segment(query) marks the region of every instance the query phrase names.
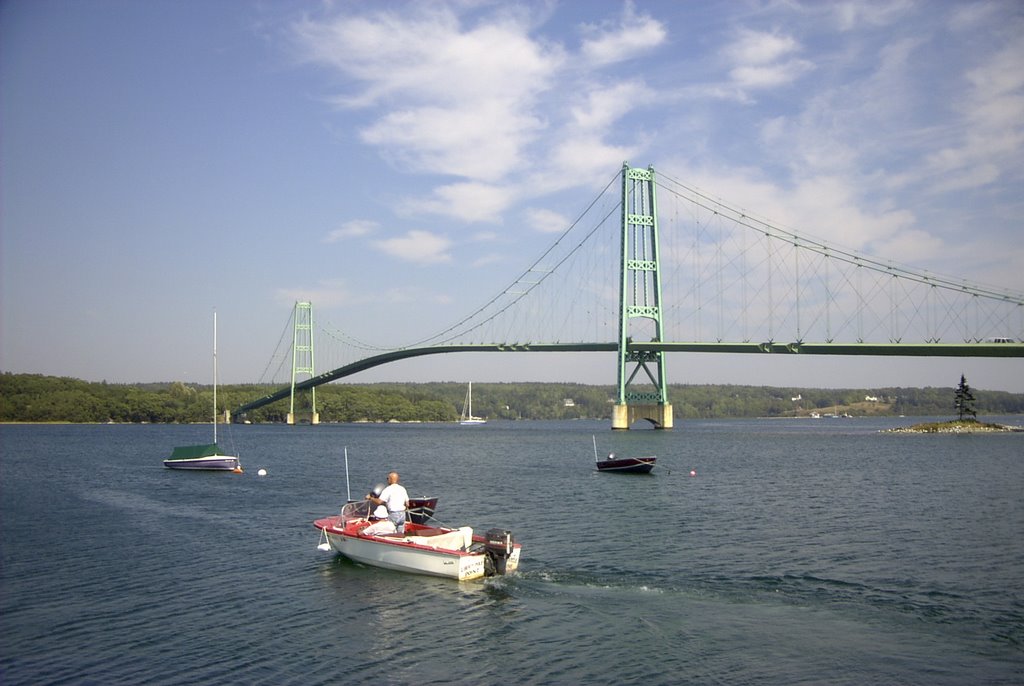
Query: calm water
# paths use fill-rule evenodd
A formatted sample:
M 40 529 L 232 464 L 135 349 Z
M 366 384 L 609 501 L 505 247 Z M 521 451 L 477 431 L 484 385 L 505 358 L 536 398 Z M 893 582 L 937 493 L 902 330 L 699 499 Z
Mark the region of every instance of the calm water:
M 880 434 L 877 429 L 912 420 L 822 420 L 683 421 L 674 432 L 616 432 L 599 422 L 493 423 L 483 426 L 234 426 L 225 437 L 243 457 L 245 475 L 169 472 L 159 462 L 175 444 L 207 441 L 209 427 L 121 426 L 0 426 L 1 565 L 0 574 L 0 683 L 9 684 L 72 683 L 117 684 L 387 684 L 610 683 L 684 684 L 1020 684 L 1024 675 L 1024 434 L 958 437 Z M 343 449 L 348 446 L 352 495 L 359 497 L 395 467 L 412 494 L 440 496 L 438 516 L 446 524 L 510 528 L 525 545 L 518 575 L 463 584 L 362 567 L 318 551 L 312 519 L 337 512 L 346 495 Z M 593 469 L 592 434 L 603 452 L 658 454 L 660 467 L 650 476 L 597 474 Z

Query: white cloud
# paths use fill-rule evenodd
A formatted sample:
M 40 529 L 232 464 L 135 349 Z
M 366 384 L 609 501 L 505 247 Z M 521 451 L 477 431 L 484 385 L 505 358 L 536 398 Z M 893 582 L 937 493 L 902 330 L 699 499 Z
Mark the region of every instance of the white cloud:
M 425 199 L 411 200 L 405 203 L 404 210 L 411 213 L 426 212 L 456 218 L 465 222 L 499 222 L 502 214 L 509 207 L 515 197 L 515 190 L 507 187 L 471 182 L 465 182 L 440 186 L 434 190 L 433 197 Z
M 451 262 L 451 257 L 447 252 L 452 243 L 449 239 L 423 230 L 411 230 L 401 237 L 374 241 L 372 245 L 383 252 L 404 261 L 425 264 Z
M 560 233 L 565 231 L 570 226 L 571 221 L 561 214 L 544 208 L 531 208 L 526 211 L 526 219 L 530 227 L 536 231 L 543 233 Z
M 635 156 L 638 147 L 608 144 L 597 136 L 571 136 L 559 144 L 552 150 L 551 159 L 554 168 L 559 176 L 571 183 L 575 183 L 577 179 L 590 179 L 607 177 L 610 171 L 620 168 L 623 162 Z
M 798 49 L 798 44 L 792 37 L 757 31 L 744 29 L 739 32 L 737 39 L 731 44 L 725 47 L 725 53 L 736 65 L 763 65 L 774 62 Z
M 784 195 L 785 202 L 792 207 L 791 225 L 801 227 L 801 233 L 815 235 L 835 245 L 846 246 L 878 255 L 885 255 L 878 248 L 879 243 L 915 226 L 915 216 L 904 210 L 891 210 L 883 206 L 875 207 L 863 204 L 858 184 L 845 177 L 814 177 L 800 181 L 793 190 Z
M 696 181 L 692 184 L 737 210 L 778 228 L 799 234 L 809 239 L 817 239 L 833 246 L 879 255 L 879 246 L 901 234 L 916 227 L 916 218 L 905 210 L 866 206 L 862 203 L 859 184 L 842 177 L 816 176 L 781 185 L 766 179 L 759 170 L 701 169 L 692 168 L 684 172 L 686 177 Z M 660 204 L 662 210 L 667 211 L 664 199 Z
M 522 149 L 542 127 L 543 123 L 503 97 L 461 103 L 454 106 L 412 108 L 388 113 L 362 131 L 361 136 L 365 142 L 387 149 L 410 171 L 444 174 L 488 181 L 498 180 L 522 165 Z
M 1000 8 L 1000 4 L 992 2 L 971 2 L 952 7 L 949 22 L 950 30 L 959 31 L 974 29 L 992 20 Z
M 890 236 L 882 236 L 872 247 L 875 254 L 885 256 L 897 256 L 897 262 L 904 260 L 911 261 L 918 265 L 925 265 L 936 262 L 940 258 L 949 252 L 950 247 L 941 240 L 923 230 L 904 226 L 895 228 Z
M 849 31 L 868 26 L 884 26 L 894 22 L 914 8 L 914 3 L 909 0 L 883 0 L 875 2 L 868 2 L 861 0 L 838 3 L 832 6 L 840 31 Z
M 648 53 L 665 42 L 668 31 L 662 23 L 627 6 L 620 17 L 597 28 L 584 27 L 585 38 L 575 61 L 561 44 L 547 36 L 535 38 L 536 20 L 503 7 L 470 13 L 463 4 L 409 5 L 403 13 L 369 10 L 361 16 L 337 15 L 295 23 L 294 32 L 303 59 L 340 74 L 347 84 L 333 102 L 348 110 L 367 109 L 374 117 L 359 127 L 357 135 L 402 173 L 451 177 L 424 196 L 396 202 L 402 212 L 430 213 L 467 222 L 498 222 L 512 203 L 568 187 L 588 184 L 619 166 L 638 146 L 632 142 L 641 132 L 606 143 L 606 137 L 627 113 L 652 101 L 656 93 L 635 75 L 626 80 L 596 79 L 590 68 Z
M 974 165 L 956 164 L 955 173 L 948 175 L 946 179 L 935 183 L 931 188 L 932 193 L 946 193 L 981 188 L 998 180 L 1000 176 L 1000 170 L 995 164 L 985 163 L 972 164 Z M 955 151 L 947 151 L 954 154 L 949 157 L 955 156 Z
M 803 73 L 809 70 L 811 66 L 809 62 L 801 60 L 791 60 L 784 63 L 765 65 L 756 65 L 738 66 L 730 71 L 730 75 L 735 85 L 742 89 L 768 89 L 788 84 L 796 80 Z
M 364 236 L 369 234 L 379 226 L 376 222 L 368 220 L 352 220 L 337 229 L 331 230 L 324 239 L 324 243 L 331 243 L 343 241 L 351 238 Z
M 335 98 L 340 107 L 379 107 L 384 110 L 360 134 L 364 141 L 380 148 L 412 170 L 494 181 L 520 166 L 522 151 L 546 125 L 532 111 L 538 96 L 550 87 L 552 77 L 563 61 L 560 49 L 529 39 L 529 25 L 505 14 L 465 29 L 456 15 L 444 5 L 409 5 L 405 13 L 374 12 L 362 17 L 342 15 L 320 23 L 307 19 L 294 26 L 303 56 L 311 62 L 327 65 L 362 84 L 362 91 Z
M 604 65 L 628 60 L 648 52 L 660 45 L 666 40 L 667 32 L 663 24 L 647 15 L 635 16 L 632 3 L 628 3 L 619 24 L 609 27 L 593 28 L 588 31 L 592 35 L 583 41 L 581 51 L 584 58 L 594 65 Z
M 931 65 L 941 36 L 957 31 L 981 31 L 990 13 L 955 10 L 925 16 L 912 2 L 855 3 L 823 7 L 774 3 L 758 15 L 742 15 L 746 27 L 730 28 L 724 49 L 693 53 L 683 47 L 689 27 L 650 16 L 637 15 L 631 4 L 613 20 L 583 27 L 578 55 L 564 48 L 555 32 L 539 33 L 540 23 L 488 5 L 449 4 L 411 5 L 402 14 L 369 8 L 363 16 L 339 15 L 295 25 L 306 60 L 329 67 L 347 83 L 336 102 L 349 110 L 365 109 L 372 117 L 359 125 L 358 136 L 404 173 L 433 175 L 434 188 L 393 204 L 402 212 L 438 215 L 455 221 L 499 224 L 516 203 L 530 203 L 527 226 L 555 233 L 568 223 L 540 205 L 543 196 L 607 179 L 626 159 L 652 163 L 796 229 L 853 249 L 871 251 L 917 243 L 927 255 L 943 243 L 939 229 L 917 227 L 928 201 L 907 193 L 976 189 L 1002 181 L 1019 166 L 1024 106 L 1021 39 L 1008 39 L 1000 53 L 984 61 Z M 425 231 L 374 244 L 400 259 L 430 262 L 450 260 L 448 239 Z M 642 57 L 678 38 L 680 53 L 618 79 L 605 66 Z M 679 141 L 682 125 L 690 152 L 718 158 L 700 165 L 685 159 L 673 168 L 661 140 Z M 793 97 L 753 102 L 753 96 L 783 87 Z M 647 83 L 659 74 L 672 73 L 674 101 L 662 82 Z M 715 174 L 685 177 L 685 170 L 715 169 Z M 716 66 L 727 78 L 706 78 L 707 70 Z M 459 236 L 460 246 L 477 241 Z M 331 235 L 341 240 L 346 226 Z
M 637 103 L 642 103 L 653 98 L 653 95 L 643 82 L 632 80 L 615 84 L 608 87 L 591 89 L 586 95 L 584 102 L 574 106 L 570 109 L 572 120 L 571 130 L 585 129 L 586 131 L 603 133 L 622 117 L 637 107 Z
M 1020 69 L 1024 61 L 1024 37 L 1017 34 L 1010 43 L 997 52 L 986 62 L 969 70 L 964 76 L 968 87 L 959 109 L 963 115 L 962 136 L 952 144 L 927 155 L 927 169 L 942 178 L 933 188 L 939 192 L 990 185 L 1007 173 L 1019 173 L 1019 161 L 1024 148 L 1024 70 Z
M 793 37 L 744 29 L 740 31 L 736 40 L 724 49 L 725 56 L 733 65 L 729 72 L 732 83 L 742 91 L 750 89 L 768 89 L 792 83 L 814 68 L 810 61 L 788 56 L 800 50 L 800 46 Z

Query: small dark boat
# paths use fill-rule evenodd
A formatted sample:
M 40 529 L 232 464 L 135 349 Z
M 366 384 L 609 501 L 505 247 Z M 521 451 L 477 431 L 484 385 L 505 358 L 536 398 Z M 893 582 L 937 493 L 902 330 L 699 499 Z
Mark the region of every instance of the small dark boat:
M 643 474 L 650 473 L 654 467 L 656 462 L 656 457 L 652 456 L 638 457 L 618 457 L 614 453 L 610 453 L 605 459 L 596 461 L 596 466 L 599 472 L 610 472 Z
M 438 499 L 437 497 L 430 498 L 426 497 L 420 498 L 409 497 L 409 503 L 408 514 L 411 521 L 417 524 L 427 524 L 427 520 L 433 516 L 437 505 Z
M 597 470 L 601 472 L 609 472 L 643 474 L 650 473 L 656 464 L 656 456 L 630 457 L 619 457 L 610 452 L 605 459 L 598 459 L 596 436 L 592 437 L 594 449 L 594 456 Z

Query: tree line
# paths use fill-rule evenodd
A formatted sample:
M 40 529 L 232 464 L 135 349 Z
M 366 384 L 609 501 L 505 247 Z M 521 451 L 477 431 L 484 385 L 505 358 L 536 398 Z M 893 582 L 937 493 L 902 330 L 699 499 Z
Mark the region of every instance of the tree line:
M 115 384 L 41 375 L 2 373 L 0 377 L 0 422 L 133 423 L 199 423 L 212 421 L 213 387 L 185 383 Z M 956 387 L 849 389 L 820 389 L 727 385 L 670 385 L 669 396 L 678 419 L 806 416 L 818 414 L 941 416 L 957 414 Z M 316 406 L 322 422 L 455 422 L 460 415 L 466 387 L 463 383 L 425 383 L 327 384 L 316 389 Z M 526 382 L 522 383 L 474 383 L 474 414 L 493 420 L 610 419 L 615 396 L 615 386 Z M 973 389 L 972 409 L 979 415 L 1024 414 L 1024 394 Z M 276 390 L 276 385 L 228 385 L 218 387 L 217 400 L 219 414 Z M 286 399 L 232 419 L 257 423 L 286 421 L 290 402 Z M 308 415 L 313 401 L 310 391 L 297 395 L 297 415 Z

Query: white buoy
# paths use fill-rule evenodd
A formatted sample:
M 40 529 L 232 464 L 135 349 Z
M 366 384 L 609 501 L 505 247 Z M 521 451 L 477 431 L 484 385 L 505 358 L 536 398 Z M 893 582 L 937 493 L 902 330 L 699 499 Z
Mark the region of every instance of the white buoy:
M 267 470 L 263 468 L 260 468 L 257 473 L 260 476 L 266 476 L 267 474 Z

